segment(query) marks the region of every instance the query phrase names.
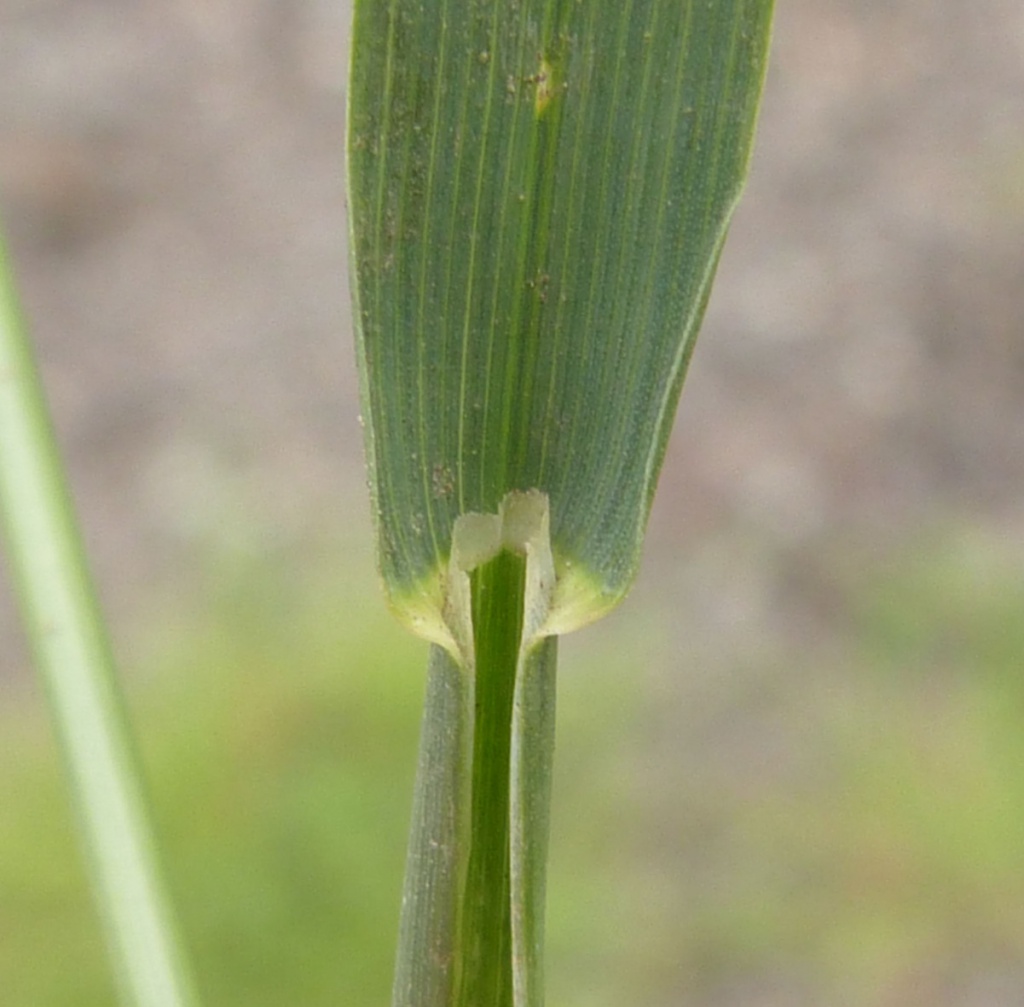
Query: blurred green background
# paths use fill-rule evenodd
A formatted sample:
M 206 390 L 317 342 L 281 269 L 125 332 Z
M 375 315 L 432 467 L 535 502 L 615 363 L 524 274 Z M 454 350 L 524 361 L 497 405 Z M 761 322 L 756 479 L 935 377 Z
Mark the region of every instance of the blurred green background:
M 562 647 L 548 944 L 552 1007 L 944 1007 L 1024 1006 L 1024 138 L 1024 32 L 1017 0 L 870 2 L 791 0 L 779 7 L 775 48 L 751 186 L 735 223 L 666 462 L 640 582 L 622 609 Z M 348 6 L 321 0 L 0 1 L 0 198 L 105 606 L 111 617 L 175 890 L 210 1005 L 377 1004 L 387 1003 L 426 654 L 385 612 L 373 569 L 348 308 L 341 160 Z M 114 999 L 83 877 L 54 744 L 8 595 L 0 595 L 0 1007 L 91 1007 Z
M 1018 565 L 977 533 L 946 529 L 866 572 L 835 553 L 828 587 L 851 621 L 827 648 L 759 648 L 713 676 L 672 639 L 673 599 L 644 586 L 622 613 L 563 649 L 549 922 L 551 1003 L 568 1007 L 629 1004 L 1017 1004 L 1024 953 L 1024 677 L 1024 591 Z M 149 632 L 130 636 L 123 655 L 173 880 L 209 1003 L 228 1005 L 387 1003 L 423 676 L 424 648 L 398 631 L 374 594 L 366 545 L 335 542 L 297 568 L 255 560 L 206 571 L 205 605 L 169 602 Z M 0 969 L 3 1005 L 88 1007 L 113 1003 L 113 991 L 80 868 L 57 760 L 38 697 L 15 690 L 0 720 L 4 770 L 0 777 Z

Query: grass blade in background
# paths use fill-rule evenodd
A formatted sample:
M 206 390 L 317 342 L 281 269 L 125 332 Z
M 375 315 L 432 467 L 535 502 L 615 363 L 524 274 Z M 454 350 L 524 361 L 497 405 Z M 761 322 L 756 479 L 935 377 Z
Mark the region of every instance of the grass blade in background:
M 395 999 L 397 1007 L 540 1005 L 539 958 L 554 672 L 554 635 L 596 619 L 625 595 L 633 576 L 675 406 L 729 221 L 745 175 L 765 66 L 772 0 L 521 0 L 356 0 L 349 100 L 348 163 L 353 284 L 366 438 L 381 569 L 391 604 L 406 623 L 433 643 L 417 803 L 407 882 Z
M 141 776 L 115 677 L 108 639 L 90 581 L 38 374 L 35 368 L 4 251 L 0 243 L 0 517 L 6 533 L 9 560 L 75 794 L 93 884 L 116 964 L 125 1004 L 137 1007 L 189 1007 L 197 1002 L 175 934 L 144 803 Z

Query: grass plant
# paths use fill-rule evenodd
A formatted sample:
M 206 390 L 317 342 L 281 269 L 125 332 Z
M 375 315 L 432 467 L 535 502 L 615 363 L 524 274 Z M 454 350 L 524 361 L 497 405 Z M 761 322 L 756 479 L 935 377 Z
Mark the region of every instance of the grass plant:
M 764 72 L 771 13 L 770 0 L 702 4 L 667 0 L 583 4 L 562 0 L 528 0 L 519 4 L 356 0 L 349 96 L 348 159 L 353 286 L 367 449 L 381 572 L 392 608 L 432 649 L 393 1007 L 538 1007 L 543 1001 L 541 952 L 558 635 L 595 620 L 620 601 L 632 581 L 678 395 L 748 160 Z

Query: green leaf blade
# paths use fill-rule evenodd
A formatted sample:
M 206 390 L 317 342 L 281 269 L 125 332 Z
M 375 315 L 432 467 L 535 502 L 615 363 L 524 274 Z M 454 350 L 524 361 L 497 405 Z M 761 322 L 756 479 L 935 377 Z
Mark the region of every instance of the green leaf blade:
M 560 568 L 589 585 L 595 612 L 623 595 L 633 577 L 652 495 L 685 370 L 728 222 L 746 171 L 765 61 L 771 4 L 765 0 L 701 3 L 649 0 L 616 3 L 530 0 L 517 6 L 442 0 L 433 4 L 357 2 L 349 133 L 349 178 L 358 324 L 382 569 L 394 602 L 428 591 L 449 558 L 454 520 L 466 512 L 494 512 L 507 491 L 540 489 L 551 499 L 552 542 Z

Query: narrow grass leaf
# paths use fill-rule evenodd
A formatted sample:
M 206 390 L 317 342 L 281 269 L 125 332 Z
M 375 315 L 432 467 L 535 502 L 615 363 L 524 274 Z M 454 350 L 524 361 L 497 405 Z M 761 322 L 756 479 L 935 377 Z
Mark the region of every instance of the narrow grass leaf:
M 177 937 L 160 873 L 138 765 L 114 671 L 109 642 L 90 579 L 41 386 L 29 346 L 3 247 L 0 241 L 0 524 L 5 532 L 10 563 L 75 796 L 91 877 L 121 983 L 123 1002 L 138 1007 L 191 1007 L 196 1001 L 191 980 Z

